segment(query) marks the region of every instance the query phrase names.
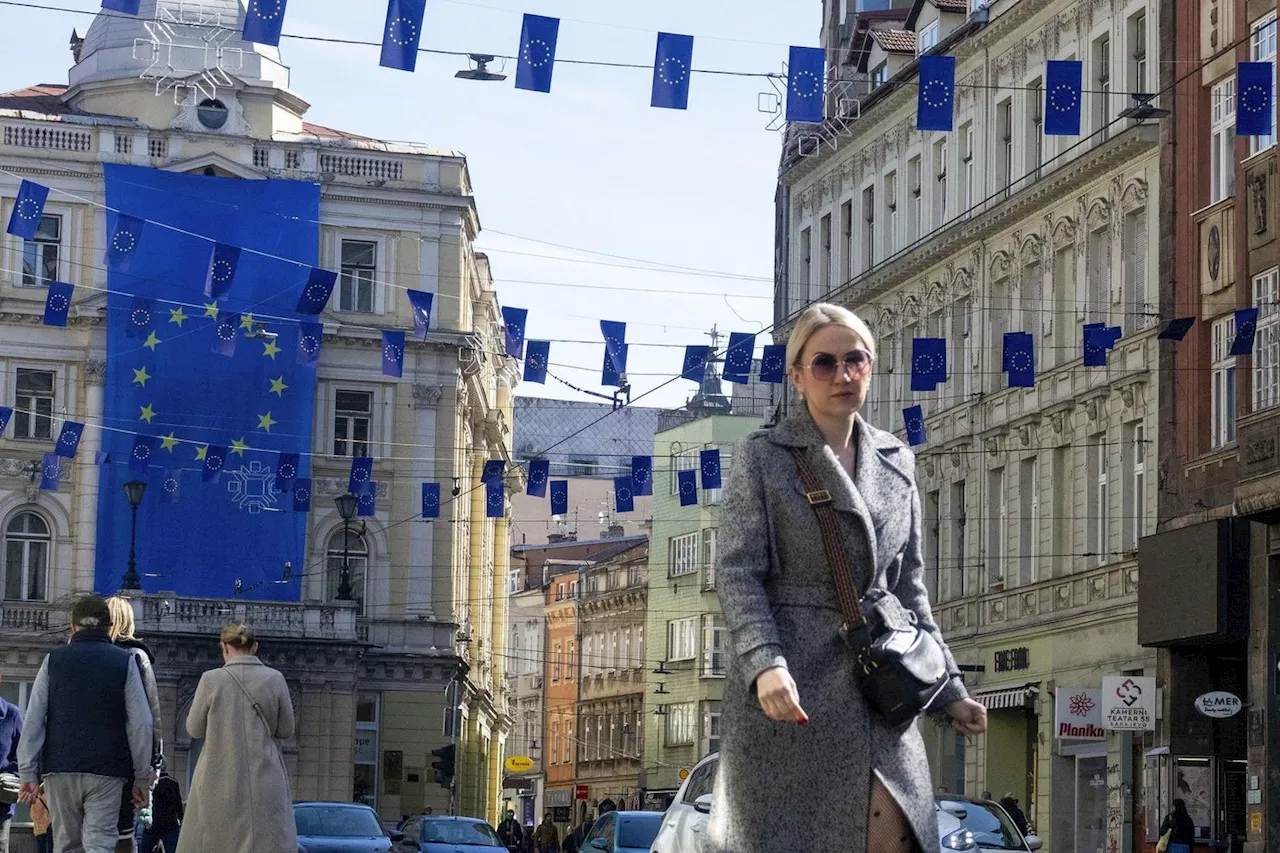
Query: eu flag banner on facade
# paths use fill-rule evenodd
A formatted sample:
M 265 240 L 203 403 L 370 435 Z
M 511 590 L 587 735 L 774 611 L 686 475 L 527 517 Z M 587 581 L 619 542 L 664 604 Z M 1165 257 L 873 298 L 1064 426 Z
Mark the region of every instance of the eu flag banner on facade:
M 551 90 L 560 19 L 530 14 L 524 14 L 515 84 L 516 88 L 547 93 Z
M 380 66 L 412 72 L 415 70 L 425 14 L 426 0 L 389 0 L 385 23 L 380 60 Z
M 1236 135 L 1241 136 L 1270 136 L 1274 131 L 1273 112 L 1275 66 L 1272 62 L 1239 62 L 1237 68 Z
M 154 309 L 154 301 L 148 298 L 134 296 L 131 301 L 128 322 L 126 328 L 126 336 L 133 338 L 147 338 L 152 328 Z
M 949 131 L 953 130 L 955 91 L 955 58 L 951 56 L 923 55 L 918 58 L 917 129 L 923 131 Z
M 700 466 L 702 485 L 703 490 L 722 488 L 721 458 L 720 450 L 715 448 L 700 451 Z
M 600 326 L 605 342 L 605 350 L 604 363 L 602 371 L 602 384 L 608 386 L 621 386 L 621 375 L 626 372 L 627 354 L 627 346 L 625 342 L 626 330 L 626 324 L 622 322 L 602 320 Z
M 423 482 L 422 487 L 422 517 L 428 519 L 440 518 L 441 500 L 441 487 L 439 482 Z
M 1047 63 L 1045 83 L 1044 135 L 1079 135 L 1081 130 L 1082 100 L 1082 62 L 1075 60 L 1051 60 Z
M 22 180 L 7 227 L 8 233 L 23 240 L 33 240 L 37 234 L 50 188 L 27 180 Z
M 382 371 L 384 375 L 400 378 L 403 374 L 405 355 L 406 336 L 404 331 L 384 330 L 382 334 Z
M 523 356 L 526 323 L 528 311 L 525 309 L 509 307 L 503 307 L 501 311 L 504 328 L 504 349 L 507 355 L 520 360 Z
M 759 379 L 762 383 L 779 384 L 785 382 L 786 368 L 785 364 L 786 344 L 770 344 L 763 348 Z
M 730 334 L 728 346 L 726 352 L 723 373 L 723 377 L 726 381 L 742 384 L 749 383 L 754 354 L 755 342 L 755 335 L 750 333 L 735 333 Z
M 40 490 L 55 491 L 59 488 L 62 465 L 62 458 L 54 452 L 44 453 L 41 469 L 41 475 Z
M 158 439 L 152 435 L 136 434 L 133 439 L 133 446 L 130 454 L 128 467 L 132 471 L 146 473 L 154 455 Z
M 430 321 L 433 305 L 433 293 L 407 289 L 406 295 L 410 305 L 414 323 L 414 335 L 421 340 L 425 340 L 429 331 Z
M 54 452 L 61 456 L 68 458 L 75 458 L 85 425 L 81 423 L 66 421 L 63 425 Z
M 710 355 L 710 347 L 705 345 L 686 345 L 681 374 L 681 378 L 700 383 L 704 380 L 707 365 Z
M 227 294 L 233 285 L 242 252 L 241 247 L 217 242 L 212 249 L 204 294 L 207 298 L 218 299 Z
M 541 384 L 546 382 L 549 359 L 550 342 L 530 340 L 526 345 L 525 365 L 523 375 L 524 381 Z
M 304 322 L 299 324 L 299 330 L 296 359 L 297 365 L 314 368 L 318 364 L 323 340 L 323 325 L 318 323 L 308 323 Z
M 486 490 L 486 517 L 493 518 L 501 518 L 504 514 L 504 504 L 505 500 L 503 474 L 505 469 L 505 462 L 501 460 L 489 460 L 484 463 L 481 478 Z
M 914 405 L 903 410 L 904 423 L 907 440 L 910 446 L 919 446 L 926 443 L 926 434 L 922 406 Z
M 688 106 L 694 36 L 658 32 L 651 98 L 651 107 L 685 110 Z
M 73 285 L 58 281 L 53 281 L 49 283 L 43 319 L 45 325 L 65 327 L 68 321 L 69 309 L 74 289 Z
M 294 483 L 292 508 L 294 513 L 308 513 L 311 508 L 311 478 L 299 478 Z
M 235 355 L 241 320 L 241 315 L 237 312 L 219 311 L 214 330 L 213 352 L 221 356 L 229 358 Z
M 947 375 L 946 354 L 946 340 L 942 338 L 913 338 L 912 347 L 911 380 L 910 391 L 934 391 L 939 383 L 945 383 Z
M 161 501 L 164 503 L 175 503 L 180 499 L 181 479 L 182 469 L 169 469 L 164 472 L 161 484 Z
M 1196 317 L 1186 317 L 1182 318 L 1176 318 L 1168 322 L 1158 335 L 1158 339 L 1163 340 L 1182 341 L 1186 336 L 1196 321 Z
M 553 516 L 563 516 L 568 514 L 568 486 L 569 484 L 567 480 L 559 480 L 550 482 L 550 511 Z
M 165 573 L 164 588 L 179 595 L 223 597 L 239 576 L 248 598 L 298 600 L 300 586 L 276 584 L 283 564 L 307 564 L 307 518 L 290 512 L 291 495 L 275 489 L 281 453 L 300 455 L 293 492 L 309 474 L 315 410 L 315 373 L 294 363 L 287 350 L 297 346 L 299 293 L 305 270 L 318 264 L 319 187 L 312 183 L 282 180 L 246 181 L 111 164 L 105 165 L 106 204 L 152 221 L 125 274 L 108 272 L 106 356 L 110 365 L 103 396 L 103 422 L 126 429 L 165 432 L 150 465 L 139 471 L 151 494 L 160 495 L 165 470 L 185 469 L 193 473 L 182 485 L 182 503 L 166 505 L 157 499 L 144 501 L 138 512 L 138 540 L 147 542 L 145 563 Z M 94 589 L 118 590 L 129 547 L 130 507 L 118 498 L 125 480 L 137 476 L 122 464 L 103 467 L 99 495 Z M 177 307 L 197 303 L 212 271 L 210 243 L 244 249 L 236 262 L 233 291 L 205 312 L 192 311 L 179 328 L 155 317 L 145 345 L 126 335 L 133 296 Z M 219 310 L 278 318 L 279 337 L 245 337 L 241 328 L 232 357 L 211 352 Z M 103 450 L 116 460 L 130 459 L 127 432 L 103 434 Z
M 629 513 L 634 511 L 634 487 L 630 476 L 614 477 L 615 509 L 617 513 Z
M 351 464 L 349 475 L 348 492 L 352 494 L 359 494 L 364 485 L 372 481 L 372 477 L 374 460 L 370 457 L 354 457 Z
M 110 236 L 108 240 L 104 260 L 109 270 L 126 271 L 140 244 L 146 220 L 112 211 L 108 214 L 108 232 Z
M 798 123 L 822 123 L 824 119 L 825 49 L 790 46 L 789 50 L 787 74 L 786 121 Z
M 1008 374 L 1008 387 L 1035 387 L 1035 362 L 1034 339 L 1031 333 L 1023 332 L 1004 333 L 1003 342 L 1003 365 Z
M 337 280 L 337 274 L 331 271 L 320 268 L 312 267 L 309 272 L 307 281 L 297 303 L 296 309 L 299 314 L 310 315 L 318 315 L 327 307 Z
M 242 36 L 244 41 L 279 47 L 287 0 L 249 0 Z
M 652 475 L 653 461 L 653 456 L 633 456 L 631 462 L 631 476 L 635 496 L 653 496 L 653 479 Z
M 376 515 L 376 504 L 377 482 L 370 482 L 365 484 L 357 495 L 357 517 L 372 517 Z
M 549 479 L 549 460 L 541 459 L 535 459 L 528 462 L 528 470 L 526 494 L 543 499 L 546 495 L 547 484 Z
M 1255 307 L 1239 309 L 1235 310 L 1235 336 L 1232 341 L 1229 356 L 1247 356 L 1253 353 L 1259 309 Z
M 141 0 L 103 0 L 102 5 L 102 9 L 110 11 L 114 11 L 129 15 L 137 16 L 140 11 Z
M 697 493 L 697 472 L 693 470 L 686 470 L 677 472 L 678 492 L 681 506 L 696 505 L 698 500 Z
M 281 453 L 278 459 L 275 476 L 274 487 L 277 492 L 286 493 L 290 491 L 297 477 L 300 463 L 300 453 Z

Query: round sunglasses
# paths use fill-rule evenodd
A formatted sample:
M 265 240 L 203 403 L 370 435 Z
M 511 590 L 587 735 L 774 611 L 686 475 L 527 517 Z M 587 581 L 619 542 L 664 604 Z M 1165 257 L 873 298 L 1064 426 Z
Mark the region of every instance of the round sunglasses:
M 862 378 L 868 374 L 875 358 L 869 351 L 862 349 L 853 349 L 846 353 L 841 361 L 832 353 L 820 352 L 814 355 L 808 366 L 811 374 L 816 380 L 827 382 L 831 381 L 836 377 L 838 368 L 842 366 L 844 370 L 850 372 L 854 378 Z

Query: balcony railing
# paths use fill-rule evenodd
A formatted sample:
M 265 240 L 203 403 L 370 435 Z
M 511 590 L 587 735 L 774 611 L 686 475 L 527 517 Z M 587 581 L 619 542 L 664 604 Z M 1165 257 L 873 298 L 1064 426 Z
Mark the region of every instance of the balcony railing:
M 252 627 L 259 637 L 283 639 L 317 639 L 356 642 L 358 638 L 355 605 L 277 602 L 256 602 L 220 599 L 193 598 L 159 594 L 136 597 L 133 603 L 140 634 L 208 634 L 215 637 L 227 623 L 242 622 Z

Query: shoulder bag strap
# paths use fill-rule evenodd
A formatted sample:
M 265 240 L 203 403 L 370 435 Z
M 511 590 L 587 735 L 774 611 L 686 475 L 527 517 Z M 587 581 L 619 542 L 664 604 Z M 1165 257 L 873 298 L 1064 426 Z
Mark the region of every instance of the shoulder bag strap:
M 856 633 L 863 635 L 861 646 L 868 645 L 867 625 L 841 539 L 838 517 L 832 504 L 832 497 L 829 491 L 823 487 L 805 451 L 795 447 L 789 448 L 794 458 L 808 502 L 815 512 L 820 530 L 823 547 L 829 567 L 833 575 L 839 606 L 845 621 L 844 628 L 845 634 L 851 637 Z
M 224 666 L 223 669 L 234 681 L 250 702 L 253 708 L 266 727 L 268 732 L 269 738 L 274 741 L 274 728 L 267 719 L 261 708 L 250 692 L 238 676 L 229 668 Z

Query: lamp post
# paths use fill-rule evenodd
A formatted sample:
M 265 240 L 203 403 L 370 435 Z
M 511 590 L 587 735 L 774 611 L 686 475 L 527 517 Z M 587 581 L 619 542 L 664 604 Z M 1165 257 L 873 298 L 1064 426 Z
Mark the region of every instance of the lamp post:
M 141 590 L 140 578 L 136 569 L 136 532 L 138 509 L 147 487 L 146 481 L 133 480 L 124 484 L 125 494 L 131 508 L 131 528 L 130 545 L 127 568 L 122 581 L 122 590 Z
M 354 494 L 346 493 L 335 498 L 336 505 L 344 524 L 343 559 L 336 599 L 340 601 L 349 601 L 353 600 L 349 561 L 349 545 L 350 523 L 355 516 L 358 506 L 358 499 Z

